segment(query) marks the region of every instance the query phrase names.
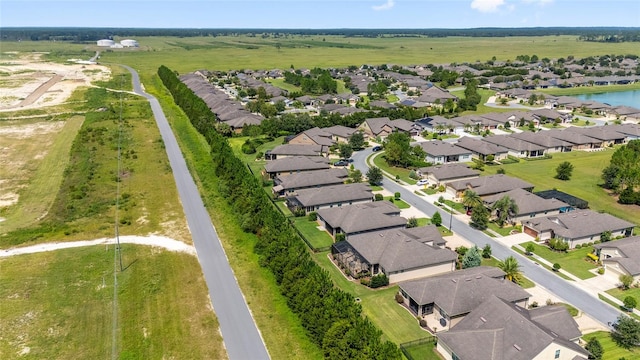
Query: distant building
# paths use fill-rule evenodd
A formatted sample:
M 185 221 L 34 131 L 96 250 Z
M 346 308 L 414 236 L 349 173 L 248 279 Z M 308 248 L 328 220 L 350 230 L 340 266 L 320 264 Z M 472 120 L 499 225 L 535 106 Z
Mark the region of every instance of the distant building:
M 123 47 L 139 47 L 139 43 L 135 40 L 129 39 L 127 39 L 120 41 L 120 43 Z
M 110 39 L 102 39 L 97 41 L 97 46 L 104 47 L 110 47 L 114 45 L 115 45 L 115 41 L 114 41 Z

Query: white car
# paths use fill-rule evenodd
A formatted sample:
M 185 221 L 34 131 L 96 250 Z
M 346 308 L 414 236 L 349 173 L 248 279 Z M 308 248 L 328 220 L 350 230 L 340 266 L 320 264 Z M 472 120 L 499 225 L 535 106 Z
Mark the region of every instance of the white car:
M 429 183 L 427 179 L 423 179 L 419 180 L 416 184 L 419 186 L 428 185 L 428 183 Z

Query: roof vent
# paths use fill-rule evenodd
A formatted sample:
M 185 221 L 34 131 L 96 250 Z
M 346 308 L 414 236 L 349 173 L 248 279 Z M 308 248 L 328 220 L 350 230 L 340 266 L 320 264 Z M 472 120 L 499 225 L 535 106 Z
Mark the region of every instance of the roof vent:
M 521 351 L 521 347 L 516 344 L 513 345 L 513 346 L 516 350 Z
M 552 331 L 551 330 L 551 333 L 554 337 L 558 337 L 559 335 Z
M 452 279 L 450 280 L 454 283 L 457 283 L 457 279 Z
M 476 278 L 476 279 L 480 279 L 483 277 L 481 275 L 477 275 Z
M 487 320 L 483 317 L 481 315 L 480 319 L 481 321 L 486 323 Z
M 468 281 L 466 282 L 473 280 L 470 278 L 466 278 L 465 281 Z

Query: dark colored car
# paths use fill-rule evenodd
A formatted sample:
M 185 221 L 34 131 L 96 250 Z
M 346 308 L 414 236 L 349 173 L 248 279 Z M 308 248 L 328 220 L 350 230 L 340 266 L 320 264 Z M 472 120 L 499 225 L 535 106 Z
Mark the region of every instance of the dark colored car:
M 349 162 L 345 160 L 341 160 L 334 162 L 333 165 L 336 166 L 348 166 L 349 164 Z
M 374 152 L 381 151 L 382 149 L 382 147 L 380 146 L 374 146 L 372 150 Z

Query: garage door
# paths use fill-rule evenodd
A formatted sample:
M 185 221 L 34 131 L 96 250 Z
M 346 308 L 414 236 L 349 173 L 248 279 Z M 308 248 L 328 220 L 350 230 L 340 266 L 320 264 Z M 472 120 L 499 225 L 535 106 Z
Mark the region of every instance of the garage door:
M 536 237 L 538 236 L 538 232 L 532 228 L 525 226 L 524 227 L 524 233 L 531 236 L 535 238 Z

